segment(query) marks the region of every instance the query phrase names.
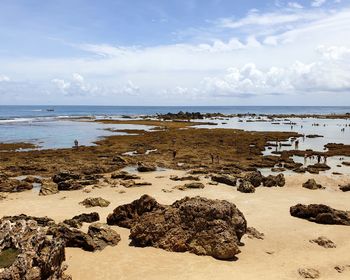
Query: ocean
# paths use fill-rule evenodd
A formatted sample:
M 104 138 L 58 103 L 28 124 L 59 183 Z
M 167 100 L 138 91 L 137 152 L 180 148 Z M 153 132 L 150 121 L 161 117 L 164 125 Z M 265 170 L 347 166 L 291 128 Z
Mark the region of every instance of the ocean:
M 350 112 L 350 106 L 338 107 L 325 106 L 321 107 L 300 106 L 296 107 L 288 106 L 163 106 L 50 106 L 0 106 L 0 143 L 28 142 L 38 145 L 40 149 L 59 148 L 70 148 L 76 138 L 81 145 L 93 145 L 99 138 L 114 135 L 120 135 L 124 132 L 114 132 L 110 130 L 131 129 L 148 129 L 152 127 L 120 124 L 115 125 L 92 122 L 68 120 L 71 117 L 77 117 L 86 116 L 100 118 L 116 118 L 126 115 L 131 116 L 163 114 L 170 112 L 175 113 L 181 111 L 208 113 L 213 113 L 217 112 L 225 114 L 251 113 L 260 114 L 338 114 Z M 321 151 L 326 143 L 333 142 L 350 144 L 350 124 L 348 120 L 323 120 L 321 125 L 314 128 L 313 123 L 320 120 L 314 119 L 298 120 L 299 124 L 293 128 L 296 132 L 305 134 L 318 133 L 324 135 L 323 139 L 307 140 L 305 148 L 315 148 Z M 248 130 L 278 131 L 290 131 L 290 125 L 273 125 L 269 122 L 239 122 L 237 117 L 222 124 L 220 120 L 215 127 L 230 128 L 236 128 Z M 346 127 L 346 132 L 341 131 L 342 127 Z

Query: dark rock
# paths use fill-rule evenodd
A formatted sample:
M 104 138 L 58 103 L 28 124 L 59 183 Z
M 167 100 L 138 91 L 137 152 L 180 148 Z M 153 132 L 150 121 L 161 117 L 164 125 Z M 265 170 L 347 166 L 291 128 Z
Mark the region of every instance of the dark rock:
M 197 182 L 191 182 L 193 183 L 184 184 L 186 185 L 175 186 L 174 188 L 179 190 L 196 189 L 203 189 L 205 187 L 203 183 Z
M 100 197 L 96 197 L 98 198 L 88 198 L 84 199 L 84 200 L 78 204 L 81 204 L 88 208 L 89 207 L 108 207 L 110 203 L 110 202 Z
M 249 181 L 255 188 L 260 186 L 262 184 L 264 176 L 263 178 L 262 174 L 258 171 L 248 172 L 244 177 L 244 180 Z
M 79 228 L 81 227 L 83 222 L 90 223 L 95 222 L 100 220 L 99 214 L 97 212 L 93 212 L 88 214 L 86 213 L 85 213 L 75 216 L 71 219 L 64 220 L 63 223 L 75 228 Z
M 275 176 L 271 175 L 267 175 L 269 176 L 263 178 L 263 186 L 268 187 L 283 187 L 285 184 L 285 178 L 283 174 L 281 173 Z
M 95 243 L 98 250 L 102 250 L 107 246 L 114 246 L 118 244 L 121 239 L 119 234 L 108 226 L 104 224 L 100 223 L 94 223 L 89 226 L 88 233 L 93 239 Z
M 149 172 L 156 171 L 156 169 L 157 169 L 155 165 L 142 163 L 143 162 L 139 162 L 138 165 L 137 170 L 140 172 Z
M 114 156 L 112 160 L 113 163 L 122 164 L 127 164 L 127 160 L 121 156 L 117 155 L 118 156 Z
M 140 216 L 146 212 L 150 212 L 157 209 L 161 209 L 164 207 L 158 203 L 155 199 L 147 195 L 143 195 L 140 199 L 134 200 L 132 203 L 119 206 L 114 209 L 113 213 L 108 215 L 107 220 L 108 225 L 116 225 L 121 227 L 130 228 Z
M 237 178 L 229 175 L 212 175 L 211 178 L 211 180 L 216 182 L 232 186 L 236 186 L 237 180 Z
M 62 171 L 56 174 L 52 177 L 53 182 L 57 183 L 57 184 L 64 181 L 71 180 L 79 180 L 81 177 L 81 175 L 74 173 L 66 171 Z
M 198 181 L 200 180 L 199 177 L 190 175 L 181 177 L 177 176 L 172 176 L 174 175 L 170 176 L 170 180 L 177 181 Z
M 339 186 L 339 189 L 344 192 L 346 192 L 350 191 L 350 184 L 345 185 Z
M 307 205 L 297 204 L 297 205 L 290 207 L 290 213 L 292 216 L 304 219 L 321 224 L 329 224 L 346 225 L 350 225 L 350 211 L 345 211 L 334 209 L 328 206 L 321 204 L 313 204 Z
M 23 181 L 15 179 L 7 179 L 0 182 L 0 192 L 20 192 L 28 190 L 31 190 L 33 187 L 34 186 L 30 183 Z
M 21 215 L 11 216 L 4 216 L 4 217 L 0 219 L 0 221 L 4 221 L 7 220 L 13 223 L 14 223 L 21 220 L 26 221 L 34 220 L 38 225 L 38 226 L 43 227 L 51 226 L 51 225 L 55 224 L 54 220 L 45 216 L 46 217 L 38 217 L 28 216 L 24 214 L 19 214 Z
M 350 162 L 345 161 L 343 162 L 341 163 L 346 166 L 350 166 Z
M 243 193 L 254 193 L 255 191 L 255 187 L 248 181 L 242 180 L 239 184 L 238 188 L 236 189 L 239 191 Z
M 130 236 L 133 245 L 142 247 L 149 246 L 160 248 L 170 251 L 181 252 L 187 251 L 199 255 L 209 255 L 215 258 L 225 260 L 232 260 L 240 251 L 238 246 L 242 237 L 245 233 L 247 228 L 245 219 L 243 215 L 234 204 L 221 200 L 211 200 L 199 197 L 189 198 L 187 197 L 175 202 L 170 206 L 165 206 L 162 208 L 157 208 L 152 211 L 144 212 L 140 218 L 135 220 L 131 227 Z
M 320 189 L 324 189 L 324 188 L 321 184 L 317 184 L 315 180 L 316 179 L 309 179 L 309 180 L 304 183 L 303 183 L 302 187 L 305 188 L 313 190 Z

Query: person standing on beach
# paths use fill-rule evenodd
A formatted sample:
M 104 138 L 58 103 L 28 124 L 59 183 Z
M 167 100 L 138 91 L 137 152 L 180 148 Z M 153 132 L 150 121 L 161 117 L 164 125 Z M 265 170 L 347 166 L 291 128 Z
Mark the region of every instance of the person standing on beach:
M 322 162 L 321 161 L 321 155 L 318 155 L 317 158 L 318 163 Z
M 212 152 L 210 155 L 211 159 L 211 163 L 214 164 L 214 156 Z
M 77 149 L 78 149 L 78 146 L 79 144 L 77 139 L 75 139 L 74 142 L 74 148 Z
M 296 140 L 295 143 L 295 149 L 297 150 L 299 146 L 299 140 Z
M 175 150 L 173 150 L 173 160 L 175 160 L 177 153 L 177 151 Z

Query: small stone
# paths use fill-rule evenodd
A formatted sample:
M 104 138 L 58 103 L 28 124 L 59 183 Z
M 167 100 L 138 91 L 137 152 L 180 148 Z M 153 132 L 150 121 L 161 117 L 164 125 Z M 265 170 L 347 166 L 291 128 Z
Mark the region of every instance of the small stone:
M 316 279 L 320 277 L 320 272 L 318 270 L 311 268 L 300 268 L 298 271 L 299 275 L 303 277 L 303 278 L 310 279 Z
M 322 247 L 327 248 L 336 248 L 336 244 L 329 239 L 323 236 L 321 236 L 316 239 L 308 240 L 312 243 L 314 243 Z

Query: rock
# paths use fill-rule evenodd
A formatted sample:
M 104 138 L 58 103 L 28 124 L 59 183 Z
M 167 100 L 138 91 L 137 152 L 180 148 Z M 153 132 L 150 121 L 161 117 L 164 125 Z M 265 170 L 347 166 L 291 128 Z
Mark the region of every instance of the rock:
M 246 234 L 248 238 L 253 239 L 258 239 L 263 240 L 265 235 L 263 235 L 265 234 L 258 231 L 258 230 L 253 227 L 247 227 L 247 229 Z
M 123 157 L 118 155 L 116 156 L 114 156 L 112 160 L 113 163 L 122 164 L 127 164 L 127 160 Z
M 248 181 L 242 180 L 239 184 L 238 188 L 236 189 L 239 191 L 243 193 L 254 193 L 255 191 L 255 187 Z
M 314 243 L 322 247 L 327 248 L 336 248 L 336 244 L 334 242 L 327 238 L 323 236 L 321 236 L 316 239 L 308 240 L 312 243 Z
M 309 179 L 309 180 L 304 183 L 303 183 L 302 187 L 305 188 L 313 190 L 320 189 L 324 189 L 326 188 L 321 185 L 322 184 L 317 184 L 315 180 L 316 179 Z
M 31 190 L 33 187 L 34 186 L 30 183 L 23 181 L 15 179 L 7 179 L 0 182 L 0 192 L 20 192 L 28 190 Z
M 139 187 L 143 186 L 152 185 L 152 183 L 141 181 L 142 182 L 137 182 L 133 180 L 126 180 L 119 183 L 121 184 L 121 185 L 127 188 L 134 187 Z
M 176 186 L 173 188 L 181 190 L 194 189 L 203 189 L 205 187 L 203 183 L 197 182 L 194 182 L 190 183 L 184 185 Z
M 43 195 L 43 196 L 55 194 L 59 192 L 57 184 L 49 180 L 42 180 L 42 184 L 40 190 L 39 195 Z
M 248 172 L 244 177 L 244 180 L 249 181 L 255 188 L 260 186 L 263 180 L 263 178 L 262 174 L 258 171 Z
M 81 204 L 88 208 L 89 207 L 98 207 L 96 206 L 103 207 L 108 207 L 110 203 L 110 202 L 100 197 L 96 197 L 98 198 L 87 198 L 78 204 Z
M 339 273 L 340 273 L 344 272 L 345 268 L 345 266 L 335 266 L 334 269 Z
M 302 167 L 298 167 L 292 170 L 295 172 L 298 173 L 305 173 L 306 172 L 306 168 Z
M 0 279 L 7 280 L 24 279 L 28 280 L 45 279 L 53 279 L 67 280 L 71 278 L 63 273 L 66 267 L 62 264 L 65 260 L 65 251 L 64 242 L 58 238 L 49 238 L 45 235 L 45 231 L 40 228 L 36 222 L 32 220 L 18 220 L 14 223 L 9 220 L 2 220 L 0 224 L 0 234 L 1 238 L 0 251 Z
M 130 238 L 134 246 L 144 247 L 149 246 L 160 248 L 170 251 L 181 252 L 187 251 L 199 255 L 209 255 L 222 260 L 232 260 L 240 251 L 238 246 L 242 237 L 246 231 L 246 221 L 243 215 L 234 204 L 228 202 L 223 200 L 214 200 L 198 197 L 191 198 L 187 197 L 173 203 L 172 205 L 161 208 L 156 208 L 152 211 L 148 211 L 143 213 L 140 218 L 137 217 L 131 225 Z
M 345 161 L 343 162 L 341 163 L 346 166 L 350 166 L 350 162 Z
M 64 240 L 66 248 L 67 247 L 76 247 L 81 248 L 86 251 L 94 251 L 98 248 L 96 244 L 91 236 L 79 230 L 73 228 L 69 228 L 67 225 L 63 224 L 59 224 L 59 225 L 54 226 L 49 229 L 48 234 L 52 234 L 54 238 L 60 238 Z
M 22 181 L 26 181 L 25 182 L 33 184 L 33 183 L 37 183 L 41 184 L 41 179 L 37 177 L 32 176 L 28 176 Z
M 237 180 L 237 178 L 229 175 L 212 175 L 211 178 L 211 180 L 216 182 L 232 186 L 236 186 Z
M 56 174 L 52 177 L 53 182 L 55 182 L 57 184 L 64 181 L 71 180 L 79 180 L 81 177 L 81 175 L 74 173 L 66 171 L 62 171 Z
M 309 134 L 311 135 L 306 135 L 306 138 L 314 138 L 323 137 L 325 136 L 314 134 Z
M 95 223 L 90 225 L 88 229 L 88 233 L 93 239 L 95 243 L 98 250 L 102 250 L 107 246 L 114 246 L 118 244 L 121 239 L 119 234 L 108 226 L 104 224 L 100 223 Z
M 345 185 L 339 186 L 339 189 L 344 192 L 346 192 L 350 191 L 350 184 Z
M 277 173 L 278 172 L 282 172 L 286 171 L 286 168 L 280 167 L 274 167 L 270 169 L 272 170 L 270 171 Z
M 297 204 L 297 205 L 290 207 L 290 213 L 292 216 L 304 219 L 321 224 L 329 224 L 346 225 L 350 226 L 350 212 L 347 211 L 337 210 L 325 205 L 321 204 L 313 204 L 307 205 Z
M 143 162 L 138 162 L 138 165 L 137 170 L 140 172 L 149 172 L 156 171 L 156 169 L 157 169 L 155 165 L 142 163 Z
M 178 177 L 180 176 L 174 175 L 176 176 L 172 175 L 170 176 L 170 180 L 177 181 L 198 181 L 200 180 L 199 177 L 190 175 L 186 176 Z
M 299 275 L 304 278 L 309 279 L 316 279 L 320 277 L 320 274 L 318 270 L 311 268 L 300 268 L 298 271 Z
M 306 169 L 309 173 L 315 174 L 319 174 L 320 171 L 325 171 L 331 169 L 327 164 L 321 163 L 315 163 L 317 164 L 307 166 Z
M 275 176 L 273 175 L 268 175 L 268 176 L 263 178 L 263 186 L 268 187 L 283 187 L 285 184 L 285 178 L 283 174 L 281 173 Z
M 127 172 L 123 171 L 118 171 L 120 172 L 116 172 L 111 175 L 111 178 L 114 179 L 128 180 L 132 180 L 141 179 L 140 177 L 134 174 L 131 174 Z
M 28 221 L 34 220 L 37 224 L 37 225 L 41 227 L 45 227 L 50 226 L 55 224 L 54 220 L 45 216 L 46 217 L 38 217 L 28 216 L 24 214 L 19 214 L 21 215 L 13 216 L 5 216 L 1 219 L 0 220 L 1 221 L 7 220 L 13 223 L 14 223 L 21 220 Z
M 81 227 L 83 222 L 90 223 L 95 222 L 100 220 L 99 214 L 97 212 L 93 212 L 88 214 L 85 213 L 75 216 L 71 219 L 64 220 L 63 223 L 75 228 L 79 228 Z
M 158 203 L 155 199 L 147 195 L 143 195 L 140 199 L 134 200 L 132 203 L 119 206 L 114 209 L 113 213 L 108 215 L 107 220 L 107 225 L 116 225 L 121 227 L 130 228 L 140 216 L 146 212 L 154 211 L 154 210 L 163 208 L 163 206 Z

